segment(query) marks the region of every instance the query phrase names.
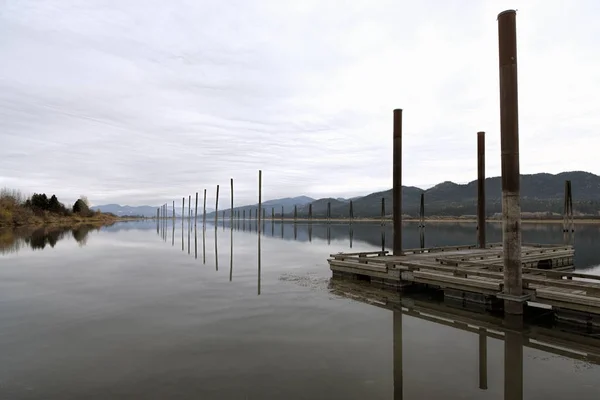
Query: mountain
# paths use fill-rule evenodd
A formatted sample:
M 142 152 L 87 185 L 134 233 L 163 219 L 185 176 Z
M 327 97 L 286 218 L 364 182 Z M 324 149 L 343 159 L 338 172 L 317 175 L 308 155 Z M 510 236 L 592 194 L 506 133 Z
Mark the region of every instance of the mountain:
M 271 216 L 272 212 L 274 215 L 281 216 L 282 206 L 284 214 L 293 215 L 294 206 L 297 206 L 298 211 L 306 205 L 316 200 L 306 196 L 297 196 L 299 197 L 283 198 L 265 201 L 261 205 L 265 211 L 266 216 Z M 255 218 L 258 206 L 257 202 L 256 204 L 237 207 L 234 207 L 234 210 L 239 212 L 247 217 L 251 216 Z M 229 204 L 219 208 L 225 211 L 225 215 L 229 217 Z M 206 215 L 214 217 L 214 211 L 212 211 Z M 220 215 L 223 211 L 219 211 Z
M 157 206 L 150 206 L 146 205 L 140 206 L 127 206 L 129 205 L 122 206 L 118 204 L 107 204 L 105 205 L 100 205 L 91 207 L 92 210 L 100 210 L 100 211 L 114 214 L 118 216 L 132 216 L 155 217 L 157 212 Z M 176 216 L 181 216 L 181 207 L 175 207 Z M 168 211 L 168 215 L 172 216 L 172 206 L 169 204 Z M 189 211 L 186 198 L 186 204 L 185 215 L 187 215 Z M 207 209 L 207 213 L 214 210 L 211 208 Z M 192 205 L 192 214 L 194 214 L 194 205 Z M 201 214 L 203 210 L 199 209 L 199 214 Z
M 91 206 L 91 210 L 98 210 L 102 212 L 114 214 L 118 216 L 142 216 L 149 217 L 156 216 L 157 207 L 144 205 L 145 206 L 122 206 L 118 204 L 107 204 L 105 205 Z
M 573 205 L 575 215 L 600 215 L 600 176 L 588 172 L 575 171 L 556 174 L 541 173 L 521 176 L 521 206 L 524 213 L 562 213 L 563 207 L 565 180 L 572 181 Z M 381 216 L 381 199 L 385 200 L 385 214 L 390 217 L 392 209 L 392 189 L 374 193 L 362 197 L 313 199 L 306 196 L 269 200 L 264 202 L 265 215 L 268 219 L 272 213 L 279 218 L 283 206 L 285 217 L 292 217 L 295 204 L 300 218 L 308 215 L 309 205 L 312 205 L 313 216 L 318 219 L 326 216 L 328 203 L 331 203 L 331 214 L 333 218 L 344 218 L 349 216 L 350 201 L 352 201 L 354 216 L 358 218 Z M 425 190 L 415 187 L 402 187 L 402 212 L 407 215 L 418 216 L 420 204 L 420 196 L 424 193 L 425 203 L 425 212 L 427 216 L 475 216 L 477 206 L 477 180 L 464 184 L 457 184 L 449 181 L 440 183 Z M 486 211 L 489 216 L 502 212 L 501 201 L 502 190 L 500 176 L 486 179 Z M 110 204 L 91 208 L 120 215 L 141 215 L 151 217 L 156 216 L 156 206 L 131 207 Z M 256 216 L 257 204 L 233 208 L 241 214 Z M 225 215 L 229 215 L 228 205 L 224 205 Z M 207 213 L 214 218 L 214 211 L 207 209 Z M 180 208 L 176 208 L 176 214 L 180 215 Z
M 523 212 L 540 213 L 562 213 L 563 208 L 565 180 L 572 180 L 574 214 L 600 215 L 600 176 L 580 171 L 555 174 L 541 173 L 521 176 L 521 206 Z M 477 180 L 464 184 L 457 184 L 449 181 L 440 183 L 426 190 L 415 187 L 402 187 L 402 212 L 407 215 L 418 216 L 420 205 L 420 195 L 424 194 L 426 215 L 449 216 L 475 216 L 477 205 Z M 392 189 L 374 193 L 365 196 L 348 199 L 338 198 L 328 198 L 318 199 L 298 207 L 298 217 L 308 216 L 309 204 L 312 204 L 313 215 L 316 219 L 325 217 L 327 212 L 327 204 L 331 203 L 331 217 L 336 218 L 344 218 L 349 216 L 349 204 L 352 199 L 354 216 L 358 218 L 381 216 L 381 199 L 385 199 L 385 214 L 390 217 L 392 209 Z M 486 178 L 486 211 L 489 216 L 502 211 L 501 200 L 501 177 Z M 293 217 L 293 207 L 285 207 L 284 216 Z M 239 208 L 240 210 L 257 209 L 255 205 Z M 280 207 L 275 209 L 276 215 L 280 215 Z M 269 210 L 266 206 L 266 217 L 270 216 Z

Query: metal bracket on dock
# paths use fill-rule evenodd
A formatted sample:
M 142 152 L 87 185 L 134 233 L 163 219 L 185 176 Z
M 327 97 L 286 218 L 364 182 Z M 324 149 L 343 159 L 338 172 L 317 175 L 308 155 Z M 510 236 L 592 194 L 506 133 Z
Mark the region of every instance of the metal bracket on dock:
M 502 292 L 500 292 L 495 295 L 499 299 L 507 300 L 519 303 L 524 303 L 528 301 L 532 298 L 531 294 L 515 295 L 510 294 Z

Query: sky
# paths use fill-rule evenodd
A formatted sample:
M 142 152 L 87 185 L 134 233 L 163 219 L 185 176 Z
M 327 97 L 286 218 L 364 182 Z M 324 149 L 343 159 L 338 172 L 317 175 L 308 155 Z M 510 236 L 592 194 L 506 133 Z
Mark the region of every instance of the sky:
M 521 174 L 582 170 L 600 174 L 600 136 L 597 131 L 600 124 L 600 1 L 491 1 L 307 0 L 299 1 L 105 0 L 0 0 L 0 186 L 32 192 L 55 193 L 61 200 L 70 202 L 85 194 L 92 204 L 160 205 L 207 189 L 209 205 L 213 203 L 217 184 L 222 198 L 229 198 L 230 177 L 234 179 L 234 205 L 258 202 L 258 169 L 262 170 L 263 199 L 303 195 L 314 197 L 353 197 L 392 187 L 392 109 L 403 108 L 403 185 L 426 187 L 445 181 L 463 183 L 476 179 L 476 131 L 486 131 L 486 176 L 500 176 L 500 155 L 497 14 L 507 9 L 517 9 L 520 151 Z

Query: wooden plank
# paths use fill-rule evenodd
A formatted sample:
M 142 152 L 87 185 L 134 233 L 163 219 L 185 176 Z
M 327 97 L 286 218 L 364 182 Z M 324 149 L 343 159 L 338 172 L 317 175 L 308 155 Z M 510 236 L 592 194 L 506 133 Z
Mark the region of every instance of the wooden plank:
M 352 267 L 348 267 L 337 265 L 330 265 L 331 271 L 336 271 L 349 273 L 357 275 L 362 275 L 384 279 L 397 280 L 399 281 L 399 279 L 394 277 L 395 276 L 390 275 L 386 272 L 368 271 L 363 270 Z
M 581 305 L 597 308 L 596 312 L 598 312 L 600 308 L 600 298 L 587 296 L 585 295 L 560 292 L 549 289 L 536 289 L 536 301 L 539 301 L 539 299 L 543 299 L 554 300 L 567 303 L 571 303 Z
M 417 282 L 424 280 L 431 282 L 438 282 L 442 284 L 459 284 L 459 285 L 485 289 L 501 291 L 502 289 L 501 282 L 496 282 L 489 280 L 477 280 L 449 275 L 445 275 L 424 271 L 414 271 L 413 274 Z
M 383 256 L 389 253 L 388 251 L 371 251 L 369 252 L 361 252 L 347 253 L 339 252 L 341 253 L 330 254 L 330 257 L 337 257 L 341 256 L 345 257 L 358 256 L 379 255 Z
M 525 285 L 526 284 L 532 285 L 531 284 L 548 287 L 561 288 L 576 290 L 580 290 L 590 294 L 600 295 L 600 284 L 594 282 L 590 282 L 567 280 L 536 277 L 528 275 L 523 275 L 522 279 Z
M 331 265 L 354 268 L 358 270 L 370 271 L 383 272 L 387 273 L 388 268 L 384 266 L 365 264 L 345 261 L 333 260 L 329 260 L 330 267 Z

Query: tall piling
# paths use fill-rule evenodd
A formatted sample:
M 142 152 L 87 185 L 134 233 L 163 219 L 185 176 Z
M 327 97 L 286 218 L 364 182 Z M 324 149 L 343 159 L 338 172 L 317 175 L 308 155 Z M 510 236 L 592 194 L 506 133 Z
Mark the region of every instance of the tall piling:
M 486 248 L 486 223 L 485 190 L 485 132 L 477 132 L 477 152 L 478 174 L 477 191 L 478 189 L 477 204 L 477 241 L 480 248 Z
M 261 220 L 262 200 L 262 170 L 259 170 L 258 177 L 258 199 L 257 220 L 257 228 L 259 235 L 259 239 L 260 237 L 261 229 L 261 223 L 260 225 Z M 259 240 L 260 243 L 260 238 Z
M 195 213 L 194 224 L 196 227 L 197 223 L 198 205 L 198 192 L 196 192 L 195 195 Z
M 312 203 L 309 204 L 308 217 L 309 221 L 312 222 Z
M 233 225 L 234 201 L 234 187 L 233 178 L 231 178 L 230 181 L 231 198 L 230 215 L 230 221 L 231 229 L 233 229 Z
M 402 109 L 395 109 L 393 112 L 393 199 L 392 204 L 393 226 L 393 255 L 402 255 Z
M 281 209 L 281 221 L 283 224 L 284 216 L 284 207 L 282 204 Z
M 272 207 L 271 219 L 272 223 L 273 224 L 275 216 L 274 207 Z
M 173 199 L 172 206 L 172 215 L 173 221 L 174 221 L 176 217 L 175 212 L 175 202 Z
M 206 203 L 207 191 L 208 190 L 204 189 L 204 193 L 203 208 L 203 228 L 205 228 L 206 224 Z
M 354 217 L 353 205 L 353 201 L 351 200 L 350 199 L 349 208 L 349 216 L 350 224 L 352 224 Z
M 182 211 L 181 215 L 182 223 L 182 225 L 185 218 L 185 197 L 182 197 Z
M 520 185 L 518 110 L 517 56 L 516 29 L 516 11 L 508 10 L 498 14 L 499 57 L 501 156 L 502 184 L 503 236 L 504 286 L 505 312 L 509 314 L 523 314 L 522 272 L 521 255 L 521 226 Z
M 191 218 L 191 195 L 189 195 L 188 204 L 188 222 L 190 222 Z
M 424 201 L 425 195 L 426 194 L 422 193 L 420 195 L 420 202 L 419 221 L 419 228 L 424 228 L 425 226 L 425 199 Z
M 328 202 L 327 205 L 327 222 L 330 223 L 331 217 L 331 202 Z
M 381 202 L 381 225 L 384 225 L 385 223 L 385 198 L 382 197 Z
M 158 226 L 158 222 L 160 219 L 160 208 L 157 208 L 157 224 Z
M 218 223 L 218 210 L 219 192 L 219 185 L 217 185 L 216 190 L 216 195 L 215 212 L 215 228 L 217 227 Z
M 294 205 L 294 223 L 297 223 L 297 205 Z

